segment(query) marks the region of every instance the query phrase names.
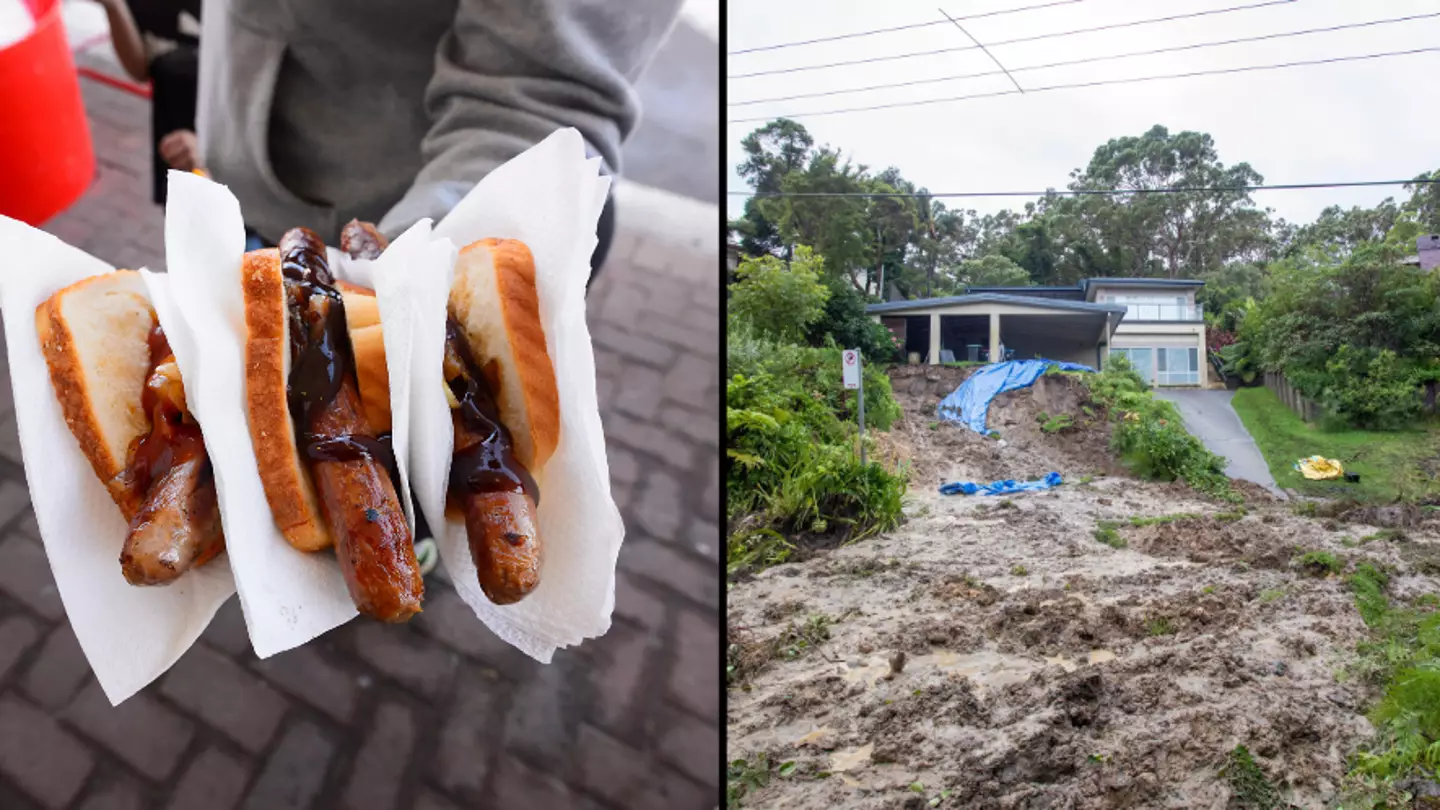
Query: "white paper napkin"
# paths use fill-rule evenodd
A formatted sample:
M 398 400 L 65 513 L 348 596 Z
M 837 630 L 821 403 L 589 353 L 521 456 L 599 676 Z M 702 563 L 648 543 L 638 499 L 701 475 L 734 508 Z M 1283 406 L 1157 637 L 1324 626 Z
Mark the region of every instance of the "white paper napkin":
M 189 173 L 170 171 L 166 225 L 167 263 L 174 278 L 175 296 L 203 371 L 195 392 L 200 413 L 226 435 L 226 442 L 212 450 L 235 579 L 252 645 L 261 659 L 303 644 L 357 615 L 332 551 L 305 553 L 292 548 L 275 526 L 259 476 L 245 405 L 244 357 L 246 337 L 240 274 L 244 248 L 243 222 L 237 201 L 225 186 Z M 431 249 L 428 219 L 406 232 L 376 261 L 352 261 L 332 250 L 329 255 L 336 278 L 374 288 L 378 277 L 403 278 L 411 272 L 409 263 L 425 261 Z M 391 389 L 392 439 L 400 480 L 398 488 L 406 517 L 413 528 L 413 506 L 409 491 L 409 380 L 403 368 L 388 360 Z M 410 356 L 410 330 L 387 327 L 382 332 L 388 358 Z M 383 325 L 394 309 L 376 294 Z
M 35 308 L 57 290 L 88 277 L 113 271 L 112 267 L 48 234 L 11 219 L 0 217 L 0 242 L 7 246 L 7 259 L 0 267 L 0 298 L 19 435 L 30 493 L 45 550 L 72 628 L 107 698 L 116 706 L 165 672 L 194 642 L 235 588 L 227 553 L 187 573 L 168 586 L 138 587 L 126 583 L 118 561 L 128 524 L 80 450 L 63 418 L 39 344 L 34 318 Z M 194 383 L 195 355 L 177 326 L 166 277 L 143 272 L 159 320 L 169 336 L 189 393 Z M 211 425 L 201 425 L 207 446 L 213 452 L 216 434 Z
M 435 227 L 434 236 L 458 247 L 489 237 L 521 239 L 535 258 L 541 317 L 559 386 L 561 429 L 558 447 L 537 481 L 541 493 L 536 525 L 542 545 L 541 583 L 526 599 L 514 605 L 494 606 L 480 590 L 463 523 L 444 518 L 445 490 L 453 448 L 453 432 L 442 373 L 445 314 L 455 249 L 446 244 L 439 262 L 384 289 L 383 296 L 404 295 L 415 314 L 411 376 L 411 461 L 417 500 L 437 538 L 441 558 L 462 598 L 496 635 L 539 661 L 548 663 L 554 651 L 606 633 L 613 608 L 615 565 L 625 530 L 610 491 L 605 441 L 597 404 L 593 351 L 585 317 L 585 288 L 596 239 L 596 226 L 610 182 L 599 174 L 599 159 L 586 160 L 582 138 L 574 129 L 561 130 L 489 174 Z

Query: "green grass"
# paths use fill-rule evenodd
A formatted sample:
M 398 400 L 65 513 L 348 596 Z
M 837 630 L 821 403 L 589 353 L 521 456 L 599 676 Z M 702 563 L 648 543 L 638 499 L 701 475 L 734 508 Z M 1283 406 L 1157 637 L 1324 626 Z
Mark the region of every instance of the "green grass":
M 1117 529 L 1120 524 L 1113 521 L 1100 521 L 1093 533 L 1096 540 L 1117 549 L 1123 548 L 1127 545 L 1127 541 L 1119 535 Z
M 1421 461 L 1435 456 L 1440 445 L 1440 435 L 1433 426 L 1403 431 L 1328 430 L 1304 422 L 1290 410 L 1268 388 L 1240 388 L 1233 400 L 1234 408 L 1264 456 L 1271 472 L 1279 485 L 1307 495 L 1351 498 L 1363 501 L 1392 501 L 1398 498 L 1416 500 L 1428 495 L 1440 494 L 1440 482 L 1425 474 L 1419 465 Z M 1312 481 L 1305 478 L 1291 466 L 1298 460 L 1311 455 L 1319 455 L 1340 460 L 1346 471 L 1360 474 L 1360 483 L 1352 484 L 1342 480 Z
M 1307 552 L 1299 556 L 1298 563 L 1303 572 L 1311 576 L 1324 577 L 1331 574 L 1339 574 L 1344 568 L 1344 563 L 1331 552 L 1316 550 Z
M 1201 516 L 1190 513 L 1176 513 L 1176 514 L 1156 516 L 1133 516 L 1128 519 L 1130 525 L 1138 527 L 1166 524 L 1182 520 L 1198 519 Z
M 1245 746 L 1239 745 L 1227 754 L 1226 762 L 1220 773 L 1230 782 L 1234 797 L 1241 807 L 1257 810 L 1276 810 L 1285 806 L 1279 792 L 1267 778 Z

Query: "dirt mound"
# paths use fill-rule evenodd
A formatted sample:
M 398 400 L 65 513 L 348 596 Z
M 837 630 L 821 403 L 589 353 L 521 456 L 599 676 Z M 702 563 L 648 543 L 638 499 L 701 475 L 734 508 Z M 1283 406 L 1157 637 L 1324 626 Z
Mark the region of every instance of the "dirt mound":
M 1131 547 L 1144 553 L 1168 557 L 1180 557 L 1195 563 L 1214 563 L 1240 560 L 1254 567 L 1285 568 L 1296 550 L 1295 541 L 1280 537 L 1271 526 L 1256 520 L 1237 521 L 1198 517 L 1127 529 L 1124 535 Z
M 909 458 L 915 480 L 934 486 L 953 480 L 991 481 L 1005 479 L 1034 480 L 1056 470 L 1069 479 L 1121 471 L 1109 448 L 1111 429 L 1101 409 L 1090 400 L 1086 386 L 1075 376 L 1049 374 L 1041 376 L 1032 387 L 999 394 L 991 403 L 986 426 L 1000 438 L 978 435 L 964 426 L 939 420 L 935 407 L 977 369 L 902 365 L 890 371 L 892 385 L 904 416 L 891 432 L 904 437 L 881 440 L 883 458 Z

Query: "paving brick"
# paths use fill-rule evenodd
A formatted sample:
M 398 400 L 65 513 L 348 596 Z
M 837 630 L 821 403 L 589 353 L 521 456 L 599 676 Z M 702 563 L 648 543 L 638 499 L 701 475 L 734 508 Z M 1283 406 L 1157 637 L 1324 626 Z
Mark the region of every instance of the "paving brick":
M 718 413 L 718 400 L 711 400 L 705 408 L 698 409 L 671 404 L 661 410 L 659 423 L 673 433 L 709 447 L 718 447 L 722 428 Z
M 718 526 L 706 520 L 693 520 L 687 526 L 685 532 L 685 539 L 689 549 L 702 556 L 707 557 L 718 564 L 719 560 L 720 536 Z
M 700 720 L 683 713 L 674 712 L 657 746 L 660 755 L 674 764 L 693 778 L 712 787 L 719 786 L 719 772 L 721 765 L 720 731 L 717 725 Z
M 667 611 L 663 600 L 651 593 L 639 584 L 636 578 L 622 572 L 617 572 L 615 613 L 624 618 L 634 622 L 652 632 L 658 630 L 664 621 Z
M 0 589 L 24 603 L 43 617 L 56 622 L 64 617 L 64 609 L 46 557 L 42 548 L 17 537 L 9 537 L 0 543 Z
M 563 782 L 555 777 L 531 768 L 511 757 L 502 757 L 495 777 L 494 792 L 495 807 L 506 808 L 569 808 L 576 806 L 576 799 Z
M 40 653 L 28 671 L 23 682 L 24 691 L 39 704 L 49 709 L 58 709 L 67 703 L 90 674 L 90 667 L 69 624 L 64 623 L 57 626 L 45 641 Z
M 588 686 L 588 666 L 574 653 L 560 650 L 548 666 L 537 666 L 513 693 L 506 714 L 504 729 L 505 751 L 532 761 L 546 763 L 552 773 L 565 773 L 574 756 L 575 735 L 583 707 L 594 703 L 575 691 L 577 687 Z
M 623 368 L 612 405 L 619 410 L 638 419 L 654 420 L 659 414 L 663 397 L 663 376 L 660 371 L 637 364 L 631 364 Z
M 203 751 L 187 768 L 174 788 L 167 806 L 168 810 L 187 810 L 204 808 L 204 810 L 231 810 L 240 799 L 249 776 L 249 768 L 244 762 L 217 748 L 211 747 Z
M 690 444 L 654 424 L 633 419 L 617 413 L 604 414 L 603 423 L 607 438 L 631 449 L 646 453 L 668 466 L 678 470 L 688 470 L 694 461 L 694 450 Z
M 400 784 L 415 741 L 416 729 L 415 721 L 409 709 L 399 703 L 383 703 L 375 710 L 373 722 L 363 746 L 356 757 L 344 798 L 343 806 L 352 810 L 390 810 L 395 807 Z
M 595 654 L 599 662 L 594 673 L 594 682 L 599 694 L 599 713 L 607 727 L 620 728 L 639 717 L 636 705 L 644 699 L 639 692 L 644 674 L 656 667 L 661 638 L 642 630 L 636 630 L 626 626 L 613 626 L 604 637 L 593 642 Z
M 721 499 L 719 463 L 712 463 L 709 469 L 709 475 L 705 489 L 701 497 L 701 501 L 705 508 L 714 508 L 714 514 L 718 515 Z
M 694 362 L 693 356 L 708 358 L 717 357 L 719 350 L 719 320 L 713 315 L 684 318 L 685 313 L 678 315 L 667 313 L 647 313 L 635 319 L 634 330 L 635 334 L 663 342 L 681 350 L 680 364 Z M 685 294 L 681 291 L 678 300 L 685 301 Z M 664 305 L 667 309 L 675 304 L 667 301 Z
M 618 353 L 630 360 L 663 369 L 668 367 L 675 361 L 676 353 L 673 349 L 650 338 L 631 334 L 610 323 L 598 323 L 592 330 L 592 340 L 597 345 Z
M 613 445 L 607 447 L 607 458 L 612 483 L 634 484 L 638 481 L 640 470 L 639 463 L 634 454 L 622 448 Z
M 22 656 L 38 641 L 42 633 L 40 626 L 31 619 L 18 615 L 13 615 L 0 622 L 0 680 L 4 679 Z
M 686 514 L 685 501 L 680 482 L 674 472 L 659 467 L 646 472 L 632 509 L 638 528 L 653 537 L 671 542 L 679 541 L 679 534 Z
M 202 633 L 201 640 L 208 644 L 233 656 L 248 655 L 252 649 L 239 599 L 235 597 L 228 600 L 221 606 L 210 623 Z
M 451 792 L 475 801 L 479 801 L 493 754 L 500 746 L 497 708 L 507 702 L 508 695 L 496 681 L 488 680 L 472 666 L 461 671 L 454 697 L 441 733 L 434 762 L 437 784 Z
M 342 723 L 348 723 L 354 712 L 358 691 L 352 673 L 329 661 L 315 645 L 305 645 L 254 663 L 253 668 L 279 688 L 301 699 Z
M 149 778 L 161 782 L 171 774 L 194 734 L 192 723 L 159 703 L 145 691 L 138 693 L 113 707 L 96 682 L 92 681 L 63 712 L 62 716 L 68 723 Z
M 502 640 L 476 618 L 475 614 L 453 590 L 444 587 L 427 593 L 424 611 L 412 622 L 420 629 L 449 647 L 513 679 L 517 679 L 533 667 L 533 662 L 523 653 Z
M 585 788 L 604 798 L 615 806 L 628 808 L 635 807 L 635 798 L 653 777 L 653 765 L 645 754 L 632 748 L 621 741 L 586 723 L 579 731 L 580 777 Z
M 460 810 L 459 806 L 437 793 L 428 790 L 421 793 L 413 805 L 412 810 Z
M 719 631 L 717 623 L 712 617 L 690 610 L 681 610 L 676 617 L 672 648 L 677 651 L 676 660 L 671 672 L 670 685 L 671 694 L 680 704 L 706 718 L 713 720 L 718 717 L 720 664 L 719 659 Z
M 700 409 L 714 407 L 718 396 L 719 377 L 715 364 L 700 362 L 687 362 L 682 360 L 670 368 L 665 377 L 664 391 L 667 396 L 676 401 Z
M 372 666 L 406 686 L 434 698 L 443 693 L 448 686 L 456 668 L 457 656 L 444 646 L 420 635 L 409 628 L 366 622 L 355 628 L 353 635 L 358 655 Z
M 29 510 L 30 504 L 29 494 L 27 486 L 23 481 L 6 480 L 0 483 L 0 525 L 6 524 L 16 517 Z
M 58 725 L 51 717 L 13 696 L 0 697 L 0 769 L 32 797 L 48 808 L 63 808 L 77 795 L 94 765 L 93 757 L 81 742 Z
M 625 570 L 646 578 L 674 592 L 712 608 L 717 608 L 719 603 L 719 589 L 717 573 L 714 568 L 656 541 L 633 538 L 622 545 L 619 565 Z
M 18 426 L 13 413 L 0 421 L 0 456 L 17 464 L 23 464 L 23 453 L 19 441 Z
M 313 806 L 324 784 L 334 748 L 318 727 L 307 721 L 299 721 L 288 728 L 266 762 L 243 805 L 246 810 L 304 810 Z
M 79 810 L 144 810 L 151 805 L 145 789 L 132 778 L 113 776 L 97 784 L 92 785 L 86 797 L 79 805 Z
M 284 714 L 286 706 L 282 697 L 268 686 L 231 660 L 203 646 L 195 646 L 185 653 L 164 677 L 161 692 L 177 704 L 198 716 L 207 724 L 218 729 L 252 753 L 260 751 L 272 737 Z

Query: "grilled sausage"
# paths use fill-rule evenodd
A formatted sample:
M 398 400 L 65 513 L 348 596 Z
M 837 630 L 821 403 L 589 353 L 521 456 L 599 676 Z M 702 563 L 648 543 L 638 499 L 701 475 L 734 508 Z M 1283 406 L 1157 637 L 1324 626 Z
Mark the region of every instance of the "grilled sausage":
M 176 462 L 151 488 L 143 504 L 132 520 L 120 558 L 123 575 L 133 585 L 155 585 L 168 583 L 190 568 L 203 565 L 225 548 L 213 475 L 208 457 L 202 453 Z
M 353 219 L 342 228 L 341 241 L 341 250 L 353 259 L 377 259 L 388 246 L 388 240 L 370 223 Z

